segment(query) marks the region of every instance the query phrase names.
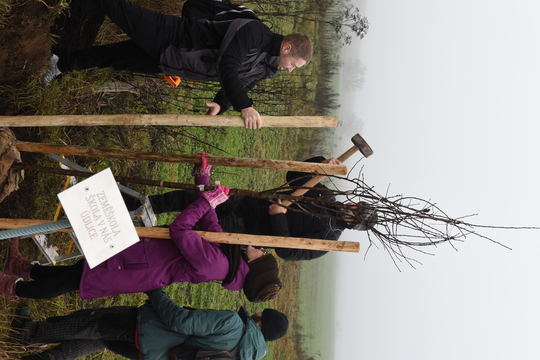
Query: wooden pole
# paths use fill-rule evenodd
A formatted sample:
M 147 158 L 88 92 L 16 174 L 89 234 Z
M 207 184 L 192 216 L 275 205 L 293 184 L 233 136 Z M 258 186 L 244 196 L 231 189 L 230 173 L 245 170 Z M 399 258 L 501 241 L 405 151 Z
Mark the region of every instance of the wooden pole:
M 194 155 L 172 154 L 158 153 L 121 149 L 96 148 L 70 145 L 56 145 L 40 143 L 17 141 L 16 146 L 18 151 L 46 153 L 85 156 L 90 157 L 113 158 L 154 161 L 158 162 L 185 163 L 196 164 L 201 162 L 201 155 Z M 345 175 L 347 172 L 347 167 L 343 165 L 336 165 L 316 163 L 311 163 L 295 161 L 256 159 L 233 157 L 228 157 L 205 155 L 209 164 L 220 166 L 255 168 L 307 172 L 321 174 Z
M 217 233 L 211 232 L 195 231 L 208 242 L 249 245 L 254 245 L 264 247 L 296 248 L 301 249 L 328 251 L 355 252 L 360 252 L 360 244 L 356 242 L 344 241 L 332 241 L 302 238 L 284 237 L 253 235 L 230 233 Z M 0 229 L 13 229 L 46 223 L 51 221 L 44 220 L 22 219 L 5 219 L 0 218 Z M 166 239 L 170 239 L 169 229 L 165 228 L 149 227 L 136 227 L 139 237 L 146 237 Z M 72 232 L 72 229 L 61 229 L 55 231 L 62 232 Z
M 121 183 L 138 184 L 148 186 L 153 186 L 166 188 L 190 190 L 197 191 L 201 191 L 200 185 L 182 183 L 129 177 L 125 177 L 114 175 L 115 180 Z M 11 167 L 11 169 L 22 169 L 64 176 L 73 176 L 87 178 L 92 176 L 96 173 L 89 171 L 83 171 L 44 166 L 36 164 L 20 163 L 14 163 Z M 230 188 L 230 195 L 240 195 L 261 198 L 276 197 L 269 193 L 266 197 L 263 193 L 255 191 L 243 189 L 238 189 Z M 214 190 L 216 186 L 205 186 L 203 191 Z
M 120 183 L 136 184 L 166 188 L 179 189 L 198 191 L 205 191 L 214 190 L 216 187 L 212 185 L 200 187 L 199 185 L 165 181 L 139 178 L 129 177 L 125 177 L 114 175 L 115 180 Z M 70 169 L 66 169 L 54 167 L 48 167 L 36 164 L 20 163 L 14 163 L 10 169 L 22 169 L 70 177 L 71 176 L 86 178 L 93 176 L 95 173 L 88 171 L 81 171 Z M 300 201 L 315 201 L 315 198 L 298 196 L 293 196 L 293 194 L 288 194 L 277 192 L 274 190 L 260 192 L 252 190 L 231 188 L 229 195 L 239 195 L 253 197 L 263 199 L 276 199 Z
M 291 195 L 294 196 L 301 196 L 308 192 L 309 188 L 313 188 L 315 186 L 320 182 L 327 176 L 324 175 L 315 175 L 307 181 L 301 186 L 305 188 L 295 190 Z M 358 151 L 358 147 L 355 145 L 348 150 L 336 159 L 342 162 L 346 160 Z M 292 201 L 286 200 L 281 203 L 285 206 L 290 206 L 292 203 Z
M 164 114 L 117 114 L 113 115 L 46 115 L 24 116 L 0 116 L 0 125 L 11 127 L 52 126 L 97 126 L 120 125 L 156 125 L 179 126 L 214 126 L 237 127 L 244 127 L 244 123 L 240 116 L 187 115 Z M 261 116 L 263 122 L 262 127 L 292 127 L 296 128 L 313 127 L 336 127 L 338 122 L 337 118 L 332 116 Z

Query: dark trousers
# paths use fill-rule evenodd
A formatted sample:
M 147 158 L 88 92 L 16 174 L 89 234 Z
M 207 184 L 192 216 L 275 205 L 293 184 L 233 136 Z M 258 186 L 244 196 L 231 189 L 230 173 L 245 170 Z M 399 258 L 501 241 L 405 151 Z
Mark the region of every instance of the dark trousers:
M 144 73 L 154 74 L 163 72 L 158 67 L 161 53 L 171 44 L 175 43 L 177 36 L 180 36 L 181 18 L 176 16 L 166 15 L 138 6 L 126 0 L 93 0 L 100 2 L 102 8 L 106 15 L 128 35 L 131 40 L 109 45 L 92 47 L 76 51 L 60 59 L 58 66 L 61 72 L 68 72 L 74 70 L 80 70 L 97 67 L 102 68 L 108 67 L 119 70 L 129 70 Z
M 146 74 L 160 74 L 164 72 L 159 68 L 159 58 L 152 57 L 140 47 L 133 40 L 128 40 L 122 42 L 99 46 L 95 46 L 75 51 L 60 59 L 58 65 L 60 71 L 64 73 L 94 68 L 111 68 L 115 70 L 123 70 Z
M 240 195 L 231 195 L 227 201 L 221 204 L 216 207 L 216 213 L 218 217 L 218 222 L 224 232 L 235 233 L 247 233 L 244 219 L 241 213 L 242 203 L 244 196 Z M 188 190 L 177 190 L 162 194 L 149 196 L 150 202 L 155 213 L 157 214 L 171 212 L 181 212 L 197 199 L 194 191 Z
M 46 299 L 58 296 L 70 292 L 79 290 L 84 264 L 84 260 L 79 260 L 76 264 L 69 266 L 48 266 L 34 265 L 31 270 L 30 276 L 34 281 L 20 281 L 16 283 L 15 292 L 18 297 L 38 299 Z
M 138 359 L 138 351 L 135 347 L 135 338 L 137 318 L 137 307 L 115 307 L 99 309 L 90 309 L 77 311 L 66 316 L 51 317 L 44 321 L 30 322 L 24 326 L 27 333 L 27 339 L 30 344 L 36 344 L 40 343 L 47 344 L 59 343 L 60 344 L 39 354 L 45 359 L 58 360 L 72 360 L 89 355 L 107 348 L 129 359 Z

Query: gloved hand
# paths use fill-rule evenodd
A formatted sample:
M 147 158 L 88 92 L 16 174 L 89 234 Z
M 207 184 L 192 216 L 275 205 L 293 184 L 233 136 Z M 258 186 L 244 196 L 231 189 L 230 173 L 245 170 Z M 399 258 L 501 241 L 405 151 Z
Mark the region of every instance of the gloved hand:
M 227 201 L 229 192 L 230 192 L 230 188 L 221 185 L 217 185 L 216 189 L 210 191 L 206 191 L 202 193 L 202 195 L 209 203 L 211 207 L 215 209 L 218 205 Z
M 194 165 L 191 175 L 196 178 L 205 176 L 206 177 L 210 177 L 211 173 L 212 165 L 211 165 L 207 163 L 207 159 L 203 156 L 201 158 L 201 164 L 198 164 Z M 195 154 L 199 155 L 210 155 L 209 153 L 199 152 Z

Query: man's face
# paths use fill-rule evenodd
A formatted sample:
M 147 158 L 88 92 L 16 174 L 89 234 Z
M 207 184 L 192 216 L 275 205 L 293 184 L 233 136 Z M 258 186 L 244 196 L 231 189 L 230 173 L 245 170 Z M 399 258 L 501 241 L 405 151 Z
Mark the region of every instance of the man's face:
M 298 68 L 303 66 L 307 63 L 304 59 L 296 57 L 293 56 L 288 53 L 283 53 L 283 51 L 280 55 L 278 69 L 281 70 L 285 70 L 289 72 L 290 73 L 291 72 L 296 68 Z

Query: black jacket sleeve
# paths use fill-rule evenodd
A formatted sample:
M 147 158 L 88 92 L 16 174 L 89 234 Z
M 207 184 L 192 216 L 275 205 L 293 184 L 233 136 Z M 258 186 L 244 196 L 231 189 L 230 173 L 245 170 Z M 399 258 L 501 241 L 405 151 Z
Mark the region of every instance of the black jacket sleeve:
M 283 259 L 289 261 L 293 261 L 310 260 L 318 258 L 326 254 L 326 251 L 322 251 L 302 249 L 282 248 L 276 248 L 275 250 L 277 255 Z M 290 234 L 287 221 L 285 214 L 278 214 L 269 216 L 270 220 L 271 236 L 279 236 L 290 237 Z M 303 234 L 304 238 L 318 239 L 322 238 L 320 232 L 316 233 L 307 233 Z M 335 239 L 327 239 L 330 240 L 337 240 Z
M 248 96 L 248 91 L 258 82 L 256 81 L 245 87 L 240 80 L 239 71 L 243 62 L 252 51 L 261 49 L 271 37 L 272 33 L 265 25 L 258 21 L 251 21 L 240 28 L 235 35 L 223 53 L 219 65 L 219 75 L 221 84 L 223 89 L 223 93 L 219 94 L 213 100 L 226 109 L 228 104 L 223 99 L 223 94 L 236 111 L 252 106 L 252 101 Z
M 286 176 L 286 180 L 290 183 L 290 186 L 301 186 L 311 178 L 306 175 L 310 175 L 310 173 L 301 172 L 295 171 L 289 171 Z M 318 157 L 313 157 L 306 160 L 304 162 L 320 163 L 325 160 L 326 160 L 326 158 L 322 156 L 316 156 Z M 300 178 L 302 178 L 296 181 L 293 180 Z
M 213 100 L 215 102 L 220 105 L 220 110 L 217 115 L 221 115 L 226 111 L 232 106 L 231 102 L 228 99 L 225 92 L 224 88 L 221 88 L 215 96 Z M 254 86 L 259 82 L 257 81 L 246 87 L 245 86 L 246 92 L 251 90 L 255 87 Z M 251 105 L 245 107 L 253 106 L 253 102 L 250 98 Z M 237 110 L 240 111 L 241 109 Z

